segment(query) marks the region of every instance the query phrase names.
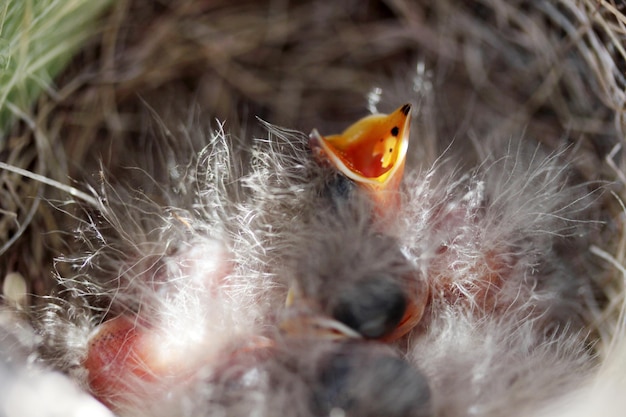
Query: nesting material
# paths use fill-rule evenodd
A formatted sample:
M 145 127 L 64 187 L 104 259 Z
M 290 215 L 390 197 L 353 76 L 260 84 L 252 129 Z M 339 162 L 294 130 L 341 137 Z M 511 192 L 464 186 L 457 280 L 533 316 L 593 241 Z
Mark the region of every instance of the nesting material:
M 7 321 L 6 334 L 25 339 L 5 376 L 9 382 L 25 372 L 40 381 L 59 373 L 118 416 L 499 416 L 575 416 L 583 412 L 619 415 L 621 409 L 623 347 L 623 174 L 624 17 L 619 5 L 608 2 L 404 1 L 338 4 L 322 2 L 155 2 L 116 1 L 96 49 L 86 49 L 58 81 L 61 93 L 53 104 L 45 100 L 36 126 L 16 125 L 11 132 L 11 170 L 3 169 L 4 188 L 13 206 L 3 207 L 6 243 L 0 273 L 20 273 L 32 294 L 25 316 Z M 12 281 L 4 280 L 5 295 L 18 294 Z M 24 175 L 20 167 L 51 179 Z M 28 153 L 29 144 L 50 152 Z M 20 204 L 21 194 L 29 195 L 31 205 Z

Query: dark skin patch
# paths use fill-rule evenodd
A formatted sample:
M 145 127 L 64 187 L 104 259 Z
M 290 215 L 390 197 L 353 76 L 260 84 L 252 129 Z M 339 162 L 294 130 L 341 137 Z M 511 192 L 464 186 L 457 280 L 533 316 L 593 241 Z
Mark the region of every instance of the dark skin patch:
M 427 377 L 403 359 L 387 354 L 366 349 L 365 345 L 347 344 L 321 362 L 314 387 L 311 404 L 315 415 L 329 416 L 335 407 L 344 411 L 347 417 L 357 416 L 362 417 L 433 417 L 433 413 L 431 389 Z
M 391 129 L 391 135 L 395 137 L 398 136 L 399 132 L 399 128 L 396 126 Z
M 393 152 L 393 148 L 389 148 L 389 153 L 392 153 Z
M 391 332 L 396 327 L 403 317 L 407 307 L 407 300 L 403 290 L 392 278 L 384 275 L 376 275 L 361 281 L 338 292 L 331 313 L 334 318 L 355 330 L 366 338 L 374 339 L 379 338 Z
M 332 176 L 326 184 L 323 190 L 323 195 L 331 200 L 335 205 L 348 200 L 352 196 L 355 191 L 356 186 L 353 181 L 341 174 L 337 173 L 336 175 Z
M 410 104 L 406 104 L 401 108 L 401 112 L 406 116 L 408 115 L 411 109 L 411 105 Z

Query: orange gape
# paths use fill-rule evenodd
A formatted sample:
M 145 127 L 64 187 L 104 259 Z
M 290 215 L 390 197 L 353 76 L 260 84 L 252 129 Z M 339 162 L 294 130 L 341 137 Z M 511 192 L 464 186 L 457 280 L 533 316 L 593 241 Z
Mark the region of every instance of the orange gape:
M 318 159 L 326 160 L 347 177 L 369 192 L 376 206 L 378 212 L 383 213 L 395 208 L 399 200 L 397 193 L 403 174 L 408 146 L 410 125 L 410 116 L 411 108 L 410 104 L 406 104 L 388 115 L 380 114 L 370 115 L 356 122 L 339 135 L 321 136 L 317 130 L 313 130 L 310 136 L 310 143 L 315 152 Z

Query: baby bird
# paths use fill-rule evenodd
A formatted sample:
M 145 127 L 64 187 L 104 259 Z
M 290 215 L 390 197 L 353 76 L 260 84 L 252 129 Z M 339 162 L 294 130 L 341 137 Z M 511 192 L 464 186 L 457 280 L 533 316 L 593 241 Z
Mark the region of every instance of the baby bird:
M 584 186 L 572 186 L 560 154 L 546 154 L 522 141 L 494 151 L 466 173 L 452 168 L 444 158 L 407 167 L 412 106 L 406 103 L 391 113 L 366 116 L 338 135 L 322 136 L 316 129 L 308 136 L 266 125 L 268 136 L 254 140 L 249 152 L 222 130 L 214 131 L 197 157 L 172 165 L 170 188 L 163 188 L 168 206 L 156 205 L 155 199 L 116 190 L 100 197 L 102 205 L 81 224 L 86 253 L 69 258 L 77 275 L 59 278 L 68 297 L 49 302 L 36 321 L 43 339 L 40 350 L 41 361 L 68 373 L 119 416 L 420 416 L 526 416 L 543 408 L 551 398 L 559 398 L 584 378 L 592 361 L 584 336 L 584 299 L 592 293 L 591 283 L 568 258 L 586 242 L 586 219 L 594 200 Z M 419 146 L 419 135 L 414 135 L 412 146 Z

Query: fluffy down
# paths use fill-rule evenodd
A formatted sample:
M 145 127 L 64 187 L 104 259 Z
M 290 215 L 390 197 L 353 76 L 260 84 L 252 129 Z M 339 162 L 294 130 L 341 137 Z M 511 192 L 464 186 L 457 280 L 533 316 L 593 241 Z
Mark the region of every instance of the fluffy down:
M 563 410 L 566 397 L 592 379 L 595 367 L 586 329 L 587 312 L 594 305 L 592 282 L 574 260 L 585 253 L 594 224 L 590 220 L 595 198 L 586 185 L 571 186 L 569 169 L 558 152 L 549 154 L 522 138 L 486 154 L 475 167 L 460 169 L 454 155 L 445 155 L 434 161 L 425 159 L 406 167 L 398 208 L 381 214 L 364 191 L 329 165 L 321 164 L 312 156 L 306 135 L 265 125 L 268 134 L 245 143 L 217 128 L 205 140 L 199 128 L 180 133 L 204 141 L 204 148 L 189 160 L 169 160 L 168 181 L 141 193 L 102 184 L 97 207 L 85 207 L 85 215 L 77 220 L 77 233 L 85 250 L 59 260 L 73 265 L 74 276 L 58 276 L 62 291 L 39 308 L 35 321 L 41 339 L 36 348 L 39 366 L 64 372 L 120 416 L 465 416 L 544 415 L 553 406 Z M 419 137 L 413 134 L 411 147 L 419 146 Z

